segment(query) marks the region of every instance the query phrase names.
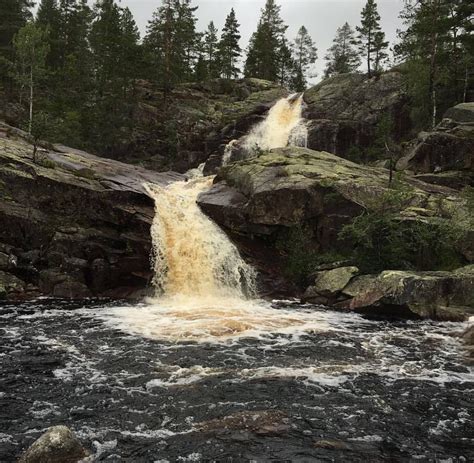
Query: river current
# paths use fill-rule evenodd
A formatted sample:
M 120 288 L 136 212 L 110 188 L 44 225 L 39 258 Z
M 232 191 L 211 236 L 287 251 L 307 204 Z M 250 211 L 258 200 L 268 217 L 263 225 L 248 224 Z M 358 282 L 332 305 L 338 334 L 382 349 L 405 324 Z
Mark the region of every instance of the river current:
M 465 328 L 464 324 L 365 318 L 358 314 L 334 312 L 290 301 L 273 301 L 270 309 L 283 314 L 290 310 L 298 317 L 312 320 L 314 325 L 305 331 L 297 329 L 196 342 L 184 339 L 154 339 L 129 330 L 122 322 L 122 313 L 127 307 L 101 301 L 77 303 L 44 299 L 28 303 L 3 303 L 0 307 L 0 462 L 11 462 L 51 425 L 62 424 L 69 426 L 93 453 L 93 461 L 141 462 L 210 461 L 355 461 L 430 461 L 463 462 L 474 461 L 474 437 L 473 412 L 474 372 L 469 365 L 456 335 Z M 132 308 L 138 313 L 149 310 L 149 305 L 143 304 Z

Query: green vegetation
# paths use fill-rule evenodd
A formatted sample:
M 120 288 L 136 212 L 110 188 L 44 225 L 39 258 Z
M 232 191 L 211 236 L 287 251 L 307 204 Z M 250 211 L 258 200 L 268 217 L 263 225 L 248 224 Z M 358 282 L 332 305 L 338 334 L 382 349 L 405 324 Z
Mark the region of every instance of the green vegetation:
M 308 227 L 297 226 L 288 229 L 281 234 L 278 239 L 276 244 L 278 250 L 285 256 L 285 264 L 284 271 L 288 278 L 289 278 L 297 284 L 303 286 L 310 283 L 309 278 L 316 270 L 316 267 L 323 264 L 339 262 L 346 258 L 338 253 L 320 253 L 314 246 L 314 242 L 313 231 Z
M 370 209 L 354 219 L 352 223 L 344 226 L 339 235 L 340 240 L 349 242 L 353 249 L 352 258 L 355 264 L 363 271 L 373 273 L 386 269 L 401 270 L 423 270 L 452 269 L 461 265 L 460 258 L 456 250 L 457 243 L 462 236 L 462 231 L 455 220 L 435 218 L 414 218 L 402 217 L 399 213 L 409 205 L 412 195 L 407 187 L 402 187 L 400 183 L 395 183 L 394 188 L 386 192 L 379 201 L 375 202 Z

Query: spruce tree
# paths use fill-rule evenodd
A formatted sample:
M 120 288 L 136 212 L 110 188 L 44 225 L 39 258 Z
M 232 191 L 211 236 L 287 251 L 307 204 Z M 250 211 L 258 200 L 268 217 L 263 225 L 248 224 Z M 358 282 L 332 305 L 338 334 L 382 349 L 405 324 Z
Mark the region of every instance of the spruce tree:
M 29 8 L 33 5 L 29 0 L 0 0 L 0 84 L 6 85 L 9 81 L 10 68 L 14 59 L 14 55 L 13 38 L 17 33 L 26 23 L 32 17 Z
M 60 13 L 57 0 L 41 0 L 38 9 L 36 17 L 36 24 L 47 30 L 48 28 L 49 51 L 47 59 L 47 64 L 53 71 L 59 67 L 61 54 L 60 27 Z
M 304 91 L 306 87 L 309 67 L 317 61 L 317 49 L 306 28 L 303 25 L 299 30 L 297 35 L 292 45 L 295 64 L 295 89 L 298 91 Z
M 367 69 L 369 79 L 372 75 L 373 68 L 372 66 L 373 56 L 374 52 L 377 56 L 382 56 L 383 50 L 387 48 L 388 43 L 384 41 L 384 37 L 377 34 L 382 34 L 380 24 L 380 18 L 375 0 L 367 0 L 367 2 L 361 13 L 361 26 L 355 27 L 359 34 L 359 46 L 361 54 L 366 57 Z M 376 44 L 376 37 L 380 38 L 379 39 Z
M 211 78 L 215 78 L 219 76 L 218 49 L 218 30 L 215 26 L 213 21 L 211 21 L 203 37 L 202 50 L 203 56 L 201 56 L 197 66 L 202 80 L 202 76 Z
M 247 53 L 244 73 L 246 77 L 254 77 L 274 81 L 278 80 L 280 58 L 279 53 L 282 48 L 282 44 L 287 27 L 281 18 L 280 13 L 281 7 L 276 4 L 275 0 L 267 0 L 265 6 L 262 11 L 257 30 L 251 37 Z
M 355 40 L 354 32 L 348 23 L 346 22 L 343 26 L 337 29 L 336 36 L 333 41 L 333 45 L 329 48 L 325 58 L 327 62 L 325 73 L 325 77 L 329 77 L 338 74 L 355 72 L 360 65 L 360 60 L 359 53 L 356 48 L 356 38 Z
M 237 21 L 234 9 L 231 9 L 231 11 L 227 17 L 225 23 L 220 40 L 218 44 L 218 52 L 220 72 L 223 77 L 229 79 L 238 77 L 240 71 L 237 65 L 241 53 L 241 49 L 239 45 L 239 41 L 241 37 L 239 31 L 240 26 Z

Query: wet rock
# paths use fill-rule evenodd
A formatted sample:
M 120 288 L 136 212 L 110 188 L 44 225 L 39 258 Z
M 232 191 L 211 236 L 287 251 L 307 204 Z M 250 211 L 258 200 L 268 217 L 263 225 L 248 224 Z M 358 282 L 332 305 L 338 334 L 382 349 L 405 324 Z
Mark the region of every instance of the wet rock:
M 321 303 L 324 297 L 329 301 L 339 295 L 341 291 L 345 288 L 352 278 L 356 276 L 359 272 L 358 267 L 343 267 L 319 272 L 316 275 L 314 284 L 307 289 L 303 297 L 303 302 L 314 302 Z
M 402 316 L 409 315 L 425 318 L 454 321 L 464 321 L 474 314 L 474 264 L 451 272 L 421 272 L 399 271 L 385 271 L 377 275 L 366 275 L 354 278 L 341 292 L 349 299 L 336 305 L 339 307 L 357 311 L 381 312 L 379 313 L 389 312 L 393 314 Z
M 77 299 L 91 297 L 92 293 L 86 285 L 77 281 L 71 280 L 66 280 L 54 286 L 52 293 L 54 297 L 64 298 Z
M 70 429 L 65 426 L 53 426 L 36 441 L 31 446 L 21 457 L 18 463 L 76 463 L 87 457 L 89 453 L 82 445 Z

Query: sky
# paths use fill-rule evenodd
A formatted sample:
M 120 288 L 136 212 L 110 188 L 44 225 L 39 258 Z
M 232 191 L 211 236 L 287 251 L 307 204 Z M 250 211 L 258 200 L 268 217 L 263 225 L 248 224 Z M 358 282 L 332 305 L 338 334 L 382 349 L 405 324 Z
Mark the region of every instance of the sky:
M 360 13 L 367 0 L 280 0 L 276 2 L 281 5 L 281 16 L 289 27 L 287 34 L 292 41 L 300 26 L 305 25 L 317 46 L 319 58 L 314 67 L 318 77 L 314 78 L 312 82 L 318 81 L 324 72 L 326 51 L 331 45 L 337 28 L 347 21 L 353 28 L 360 23 Z M 206 29 L 209 22 L 213 20 L 216 26 L 221 30 L 227 15 L 232 7 L 235 9 L 238 21 L 241 25 L 241 48 L 246 49 L 251 34 L 255 31 L 260 15 L 260 11 L 266 0 L 193 0 L 193 5 L 199 7 L 196 13 L 198 18 L 198 29 L 202 31 Z M 396 30 L 403 26 L 398 16 L 403 6 L 403 0 L 377 0 L 378 8 L 381 19 L 381 26 L 391 44 L 396 40 Z M 161 4 L 161 0 L 121 0 L 120 5 L 129 7 L 133 14 L 143 36 L 148 21 L 151 17 L 153 11 Z

